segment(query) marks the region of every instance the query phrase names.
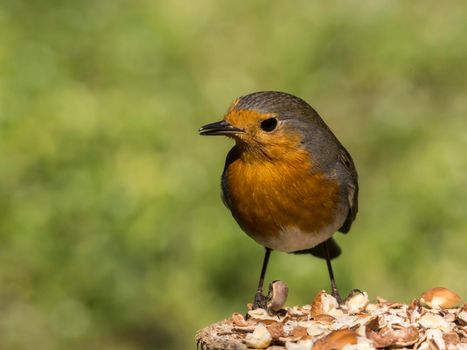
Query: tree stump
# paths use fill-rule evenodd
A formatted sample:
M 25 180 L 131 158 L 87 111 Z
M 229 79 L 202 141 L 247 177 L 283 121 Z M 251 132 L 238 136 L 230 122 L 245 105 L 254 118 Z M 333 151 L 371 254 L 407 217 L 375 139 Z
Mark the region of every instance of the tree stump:
M 243 342 L 243 338 L 232 333 L 232 322 L 230 318 L 225 320 L 221 321 L 204 328 L 198 332 L 196 336 L 197 350 L 212 350 L 216 349 L 229 350 L 248 350 L 247 346 Z
M 205 327 L 196 334 L 197 350 L 239 350 L 258 349 L 281 350 L 324 350 L 339 349 L 350 350 L 393 349 L 446 350 L 457 349 L 467 350 L 467 303 L 463 305 L 459 296 L 445 288 L 433 288 L 408 304 L 392 302 L 379 298 L 370 303 L 366 293 L 362 292 L 355 293 L 339 305 L 335 299 L 323 291 L 318 293 L 311 304 L 298 307 L 296 306 L 275 311 L 262 309 L 249 310 L 247 320 L 241 313 L 235 313 L 229 318 Z

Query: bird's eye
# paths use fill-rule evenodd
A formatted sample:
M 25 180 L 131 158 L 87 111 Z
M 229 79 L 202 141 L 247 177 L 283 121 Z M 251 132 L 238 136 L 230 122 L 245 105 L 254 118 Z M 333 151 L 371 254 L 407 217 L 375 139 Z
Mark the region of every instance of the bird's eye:
M 276 128 L 277 124 L 278 123 L 276 118 L 270 118 L 261 122 L 261 126 L 260 124 L 261 129 L 267 132 L 271 132 L 272 131 Z

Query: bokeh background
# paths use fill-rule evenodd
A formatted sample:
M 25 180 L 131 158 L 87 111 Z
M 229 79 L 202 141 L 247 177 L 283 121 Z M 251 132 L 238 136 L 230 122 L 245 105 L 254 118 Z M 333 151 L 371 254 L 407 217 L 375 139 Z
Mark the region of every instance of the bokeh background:
M 233 144 L 226 138 L 199 138 L 197 128 L 204 123 L 219 120 L 234 97 L 258 90 L 283 90 L 300 96 L 313 104 L 353 155 L 361 178 L 360 211 L 350 235 L 337 235 L 345 253 L 335 263 L 338 282 L 344 294 L 356 286 L 370 294 L 407 302 L 432 286 L 446 286 L 466 297 L 467 237 L 467 3 L 463 1 L 282 1 L 148 0 L 56 1 L 1 0 L 0 13 L 0 349 L 192 349 L 195 330 L 244 308 L 254 292 L 264 250 L 242 233 L 219 199 L 219 180 L 226 152 Z M 290 284 L 290 304 L 308 303 L 316 292 L 329 286 L 324 262 L 310 257 L 274 253 L 267 279 L 283 279 Z

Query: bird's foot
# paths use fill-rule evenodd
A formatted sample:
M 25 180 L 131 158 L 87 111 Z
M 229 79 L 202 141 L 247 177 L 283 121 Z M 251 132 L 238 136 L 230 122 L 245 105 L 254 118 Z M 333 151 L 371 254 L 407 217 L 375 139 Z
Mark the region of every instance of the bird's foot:
M 340 295 L 339 293 L 332 293 L 332 295 L 336 300 L 339 305 L 339 306 L 343 304 L 344 302 L 344 301 Z
M 264 295 L 263 295 L 262 291 L 258 290 L 255 295 L 252 307 L 252 310 L 260 308 L 265 309 L 267 308 L 268 297 Z
M 257 290 L 257 291 L 254 297 L 253 303 L 248 305 L 248 309 L 250 310 L 254 310 L 259 308 L 266 309 L 267 309 L 268 297 L 264 295 L 263 294 L 261 290 Z M 249 320 L 250 316 L 248 312 L 245 316 L 245 319 Z
M 340 294 L 337 289 L 338 288 L 332 288 L 331 295 L 335 298 L 339 305 L 341 305 L 345 302 L 344 301 L 340 295 Z

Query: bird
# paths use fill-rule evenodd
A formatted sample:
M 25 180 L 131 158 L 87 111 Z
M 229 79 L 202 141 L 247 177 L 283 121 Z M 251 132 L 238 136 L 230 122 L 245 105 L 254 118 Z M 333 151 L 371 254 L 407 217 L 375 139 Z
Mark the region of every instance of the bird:
M 221 198 L 242 230 L 255 241 L 265 248 L 264 256 L 257 289 L 253 301 L 252 308 L 265 308 L 267 299 L 263 294 L 263 286 L 271 251 L 299 254 L 311 254 L 326 261 L 333 296 L 341 303 L 342 299 L 338 290 L 330 261 L 341 255 L 341 250 L 333 237 L 335 232 L 348 233 L 358 213 L 358 175 L 352 157 L 313 107 L 300 98 L 288 93 L 276 91 L 260 91 L 241 96 L 233 101 L 221 121 L 203 125 L 198 131 L 201 136 L 224 135 L 234 140 L 235 144 L 227 155 L 221 178 Z

